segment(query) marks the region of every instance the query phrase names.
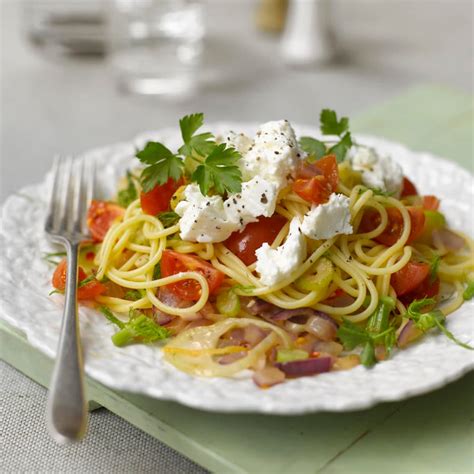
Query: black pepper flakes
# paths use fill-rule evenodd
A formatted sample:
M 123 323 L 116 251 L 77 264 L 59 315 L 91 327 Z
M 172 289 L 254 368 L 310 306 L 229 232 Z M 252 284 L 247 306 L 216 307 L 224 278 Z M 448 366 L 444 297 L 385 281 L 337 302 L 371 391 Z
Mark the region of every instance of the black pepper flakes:
M 275 149 L 274 154 L 279 155 L 279 151 L 276 151 Z
M 265 193 L 264 192 L 261 196 L 261 200 L 260 198 L 261 203 L 265 204 L 268 203 L 268 199 Z

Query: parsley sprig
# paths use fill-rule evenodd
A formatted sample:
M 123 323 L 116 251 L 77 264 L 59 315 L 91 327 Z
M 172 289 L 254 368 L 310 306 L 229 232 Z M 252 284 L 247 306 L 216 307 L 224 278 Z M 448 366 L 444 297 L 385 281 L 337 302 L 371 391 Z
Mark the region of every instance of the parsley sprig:
M 204 162 L 197 167 L 192 176 L 192 180 L 198 183 L 202 194 L 207 195 L 210 189 L 214 189 L 215 192 L 222 195 L 226 193 L 237 193 L 241 191 L 242 176 L 239 168 L 237 164 L 241 156 L 234 148 L 226 148 L 226 144 L 221 144 L 215 146 Z
M 135 310 L 130 311 L 128 323 L 119 320 L 107 307 L 103 306 L 99 308 L 106 318 L 120 329 L 120 330 L 111 337 L 112 341 L 116 346 L 121 347 L 133 343 L 141 342 L 142 343 L 150 343 L 168 338 L 170 334 L 169 330 L 159 325 L 144 314 Z
M 414 321 L 416 327 L 424 333 L 431 329 L 436 327 L 447 337 L 458 345 L 466 349 L 474 350 L 474 348 L 469 345 L 458 340 L 445 326 L 446 320 L 446 316 L 438 309 L 434 309 L 430 311 L 424 312 L 424 310 L 436 304 L 436 300 L 432 298 L 424 298 L 422 299 L 413 301 L 408 307 L 405 317 Z
M 136 153 L 136 157 L 143 163 L 147 165 L 141 173 L 140 181 L 144 192 L 150 192 L 155 186 L 164 184 L 170 179 L 177 181 L 185 174 L 198 184 L 202 194 L 206 195 L 212 192 L 217 194 L 234 193 L 241 191 L 242 175 L 237 163 L 241 156 L 233 147 L 228 147 L 224 144 L 217 144 L 212 134 L 208 132 L 197 133 L 204 123 L 204 117 L 202 113 L 198 113 L 185 116 L 179 122 L 183 143 L 176 154 L 160 142 L 148 142 L 143 149 Z
M 391 312 L 395 306 L 395 301 L 390 297 L 381 297 L 379 304 L 376 310 L 369 319 L 365 329 L 347 319 L 343 318 L 343 323 L 339 328 L 337 334 L 346 349 L 351 350 L 358 346 L 362 346 L 361 360 L 362 364 L 368 367 L 373 366 L 377 361 L 375 355 L 375 345 L 383 345 L 389 353 L 395 345 L 395 328 L 390 325 L 389 317 Z
M 206 156 L 212 151 L 215 146 L 214 136 L 209 132 L 201 133 L 196 135 L 197 130 L 202 127 L 204 120 L 204 116 L 201 112 L 183 117 L 179 122 L 182 137 L 184 144 L 179 148 L 178 152 L 183 156 L 190 156 L 195 152 L 201 156 Z
M 175 154 L 164 145 L 158 142 L 148 142 L 143 150 L 136 153 L 136 157 L 143 163 L 149 165 L 142 171 L 140 179 L 142 187 L 144 192 L 150 192 L 155 186 L 165 184 L 170 178 L 177 181 L 181 178 L 184 168 L 183 160 L 179 156 Z
M 323 109 L 320 115 L 320 128 L 323 135 L 334 135 L 339 137 L 339 141 L 329 147 L 330 144 L 311 137 L 301 137 L 299 142 L 302 149 L 310 155 L 309 161 L 314 161 L 319 159 L 328 154 L 334 154 L 338 162 L 341 162 L 345 159 L 347 152 L 351 147 L 353 143 L 349 129 L 349 119 L 345 117 L 338 118 L 335 110 Z

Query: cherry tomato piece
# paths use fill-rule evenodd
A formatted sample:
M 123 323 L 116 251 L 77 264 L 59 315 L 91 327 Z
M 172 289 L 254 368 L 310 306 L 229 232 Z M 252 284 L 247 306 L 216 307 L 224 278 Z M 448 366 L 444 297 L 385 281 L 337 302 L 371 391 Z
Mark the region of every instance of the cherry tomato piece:
M 87 276 L 82 267 L 78 267 L 78 281 L 79 283 L 77 293 L 78 300 L 87 300 L 94 299 L 105 292 L 107 288 L 96 279 L 92 279 L 83 286 L 79 286 L 81 282 L 87 278 Z M 66 287 L 67 267 L 67 263 L 66 259 L 62 259 L 55 271 L 52 278 L 52 286 L 58 290 L 64 291 Z
M 329 155 L 311 164 L 306 163 L 298 169 L 298 179 L 292 184 L 293 191 L 305 200 L 312 203 L 319 204 L 327 202 L 330 196 L 337 188 L 339 180 L 337 161 L 335 155 Z
M 164 184 L 155 186 L 150 192 L 142 192 L 140 196 L 141 207 L 146 214 L 152 215 L 156 215 L 161 212 L 167 211 L 170 207 L 170 200 L 173 195 L 180 186 L 184 184 L 184 180 L 182 178 L 176 181 L 171 178 Z
M 402 268 L 391 276 L 390 283 L 398 297 L 404 295 L 418 288 L 430 274 L 430 267 L 427 263 L 415 262 L 410 261 Z
M 125 210 L 120 206 L 111 202 L 103 201 L 93 200 L 89 208 L 87 216 L 87 224 L 92 236 L 95 241 L 102 242 L 109 229 L 115 221 L 123 217 Z
M 181 272 L 192 271 L 201 273 L 206 279 L 209 286 L 209 293 L 214 294 L 221 285 L 224 279 L 224 274 L 215 268 L 206 261 L 197 256 L 189 254 L 184 254 L 170 250 L 164 250 L 161 261 L 161 273 L 164 278 Z M 201 292 L 201 285 L 195 280 L 188 279 L 167 286 L 173 293 L 182 299 L 188 301 L 196 301 L 200 298 Z
M 408 306 L 411 302 L 415 300 L 419 300 L 425 298 L 437 298 L 439 294 L 440 290 L 440 282 L 439 278 L 432 279 L 428 275 L 423 282 L 419 286 L 419 287 L 408 293 L 401 296 L 400 299 L 405 306 Z
M 392 246 L 398 241 L 403 232 L 403 218 L 401 213 L 397 208 L 391 207 L 386 209 L 388 216 L 388 222 L 386 227 L 383 232 L 374 238 L 375 241 L 387 246 Z M 412 206 L 414 207 L 407 207 L 410 216 L 411 224 L 411 231 L 406 244 L 409 244 L 415 240 L 423 233 L 425 218 L 422 207 Z M 368 210 L 363 215 L 359 229 L 362 232 L 369 232 L 375 229 L 380 224 L 381 218 L 380 214 L 376 211 Z
M 418 195 L 418 193 L 417 189 L 413 183 L 406 177 L 404 177 L 402 186 L 401 197 L 411 196 Z
M 436 196 L 432 195 L 425 195 L 424 197 L 423 195 L 422 205 L 425 210 L 436 211 L 438 210 L 440 205 L 440 201 Z
M 268 217 L 260 217 L 258 222 L 248 224 L 241 232 L 235 232 L 223 243 L 227 248 L 238 257 L 247 265 L 250 265 L 256 261 L 255 251 L 264 243 L 272 243 L 287 221 L 286 219 L 278 214 Z

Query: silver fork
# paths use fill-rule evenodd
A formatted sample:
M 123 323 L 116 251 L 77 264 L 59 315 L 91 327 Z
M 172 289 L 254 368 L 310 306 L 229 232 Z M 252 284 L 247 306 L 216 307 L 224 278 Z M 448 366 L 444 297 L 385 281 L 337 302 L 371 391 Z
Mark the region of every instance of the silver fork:
M 67 276 L 65 292 L 65 304 L 57 355 L 49 390 L 47 406 L 47 422 L 49 431 L 56 441 L 63 442 L 78 440 L 85 435 L 87 424 L 87 413 L 84 384 L 82 350 L 80 340 L 77 305 L 77 289 L 78 255 L 80 242 L 89 236 L 85 223 L 85 212 L 94 192 L 94 167 L 82 159 L 75 165 L 71 158 L 63 159 L 57 158 L 54 165 L 54 178 L 49 210 L 44 229 L 51 239 L 64 245 L 67 253 Z

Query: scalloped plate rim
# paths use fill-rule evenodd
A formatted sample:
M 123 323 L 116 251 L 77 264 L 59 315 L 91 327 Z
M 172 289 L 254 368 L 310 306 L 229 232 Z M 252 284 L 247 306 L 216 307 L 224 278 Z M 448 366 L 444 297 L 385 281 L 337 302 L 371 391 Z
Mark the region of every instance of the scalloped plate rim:
M 129 383 L 120 383 L 113 379 L 113 375 L 101 366 L 90 366 L 86 361 L 86 373 L 94 379 L 113 389 L 146 395 L 156 399 L 175 401 L 191 407 L 211 411 L 248 413 L 253 412 L 291 415 L 327 411 L 339 412 L 366 409 L 382 402 L 393 402 L 432 391 L 458 379 L 474 368 L 474 358 L 466 358 L 462 367 L 450 367 L 450 370 L 434 378 L 424 379 L 415 386 L 408 386 L 390 393 L 373 393 L 371 397 L 336 400 L 331 397 L 312 403 L 305 403 L 299 406 L 282 403 L 280 397 L 269 398 L 265 395 L 275 389 L 255 392 L 251 390 L 251 398 L 243 403 L 236 403 L 234 398 L 222 400 L 202 400 L 184 391 L 171 392 L 154 385 L 135 387 Z M 401 150 L 410 155 L 421 157 L 430 161 L 435 160 L 439 168 L 446 168 L 464 179 L 472 179 L 472 175 L 466 170 L 454 163 L 429 153 L 412 151 L 401 144 L 371 135 L 353 134 L 361 142 Z M 55 351 L 51 345 L 47 345 L 32 334 L 32 328 L 28 327 L 0 306 L 0 318 L 23 332 L 26 336 L 30 344 L 50 357 L 54 357 Z M 107 146 L 95 148 L 82 154 L 86 156 L 103 155 L 145 140 L 151 136 L 171 134 L 176 134 L 176 130 L 169 128 L 141 133 L 132 142 L 122 142 Z M 46 179 L 41 183 L 24 187 L 5 201 L 1 208 L 1 221 L 3 225 L 4 214 L 14 197 L 20 193 L 34 192 L 45 185 Z M 208 126 L 222 130 L 234 128 L 248 130 L 257 128 L 257 123 L 220 122 Z M 311 127 L 294 125 L 297 130 L 310 130 Z M 473 308 L 473 302 L 463 305 L 463 309 Z M 323 378 L 334 377 L 335 373 L 319 375 Z M 396 357 L 381 364 L 397 363 Z M 415 348 L 427 343 L 423 341 L 411 346 Z M 277 387 L 289 386 L 295 381 L 291 381 Z M 440 336 L 428 336 L 431 342 Z M 298 384 L 305 384 L 305 379 L 298 379 Z M 263 401 L 255 393 L 262 393 Z M 358 371 L 367 371 L 367 369 L 358 367 Z M 3 238 L 3 232 L 0 227 L 0 234 Z M 344 374 L 356 373 L 349 371 Z M 283 390 L 283 399 L 286 391 Z M 282 391 L 278 389 L 274 393 Z

